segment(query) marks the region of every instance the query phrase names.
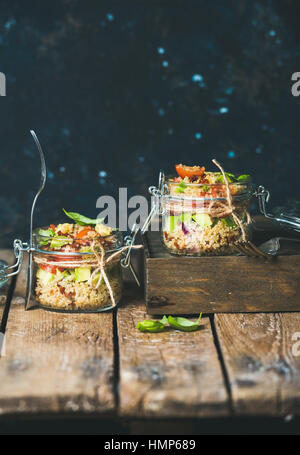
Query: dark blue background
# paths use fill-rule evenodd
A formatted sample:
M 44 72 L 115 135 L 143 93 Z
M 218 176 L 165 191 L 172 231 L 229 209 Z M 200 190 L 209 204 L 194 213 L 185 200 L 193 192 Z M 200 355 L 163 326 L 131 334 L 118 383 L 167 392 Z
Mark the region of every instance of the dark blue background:
M 214 170 L 211 159 L 215 157 L 230 171 L 252 173 L 257 183 L 262 183 L 272 191 L 272 204 L 282 204 L 291 198 L 299 198 L 300 99 L 291 95 L 291 74 L 300 70 L 299 0 L 265 1 L 229 0 L 112 1 L 80 0 L 22 1 L 0 0 L 0 70 L 7 76 L 7 97 L 0 97 L 1 139 L 0 246 L 9 246 L 14 237 L 21 236 L 27 240 L 30 205 L 39 181 L 38 159 L 29 131 L 32 127 L 37 133 L 45 151 L 48 170 L 47 188 L 38 205 L 36 224 L 44 224 L 58 221 L 62 207 L 93 217 L 97 216 L 96 199 L 103 194 L 117 195 L 119 186 L 128 186 L 129 195 L 146 193 L 148 186 L 156 182 L 159 169 L 170 171 L 176 162 L 205 165 Z

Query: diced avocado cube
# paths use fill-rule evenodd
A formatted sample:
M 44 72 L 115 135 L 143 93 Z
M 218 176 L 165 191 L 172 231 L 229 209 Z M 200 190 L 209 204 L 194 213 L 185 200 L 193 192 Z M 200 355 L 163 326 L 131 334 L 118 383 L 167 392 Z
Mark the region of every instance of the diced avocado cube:
M 194 215 L 193 214 L 193 218 L 196 223 L 203 228 L 207 227 L 211 227 L 213 223 L 213 219 L 208 214 L 204 213 L 199 213 Z
M 175 227 L 180 220 L 181 216 L 176 216 L 170 215 L 166 220 L 166 227 L 170 232 L 174 231 Z
M 183 222 L 187 224 L 189 224 L 190 223 L 192 219 L 192 215 L 191 213 L 183 212 L 179 218 L 181 222 Z
M 178 193 L 183 193 L 187 185 L 184 183 L 182 182 L 176 187 L 175 192 Z
M 75 281 L 79 282 L 88 281 L 91 275 L 91 271 L 89 267 L 80 267 L 74 269 L 75 273 Z
M 39 280 L 40 280 L 43 285 L 45 285 L 52 281 L 54 279 L 55 275 L 50 272 L 40 268 L 38 268 L 36 275 Z

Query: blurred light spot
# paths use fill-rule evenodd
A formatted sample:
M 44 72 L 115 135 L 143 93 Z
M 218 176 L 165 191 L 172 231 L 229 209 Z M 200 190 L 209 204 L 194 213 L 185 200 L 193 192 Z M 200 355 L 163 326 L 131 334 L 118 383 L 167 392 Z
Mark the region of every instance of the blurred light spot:
M 225 91 L 225 93 L 229 95 L 233 93 L 234 89 L 234 87 L 228 87 Z
M 227 156 L 228 154 L 228 158 L 234 158 L 236 154 L 235 151 L 231 150 L 229 150 Z
M 107 177 L 107 172 L 103 170 L 102 170 L 98 172 L 98 176 L 103 178 Z
M 103 185 L 106 184 L 106 180 L 104 178 L 100 178 L 99 181 L 99 183 Z
M 275 42 L 276 44 L 280 44 L 281 42 L 281 41 L 278 37 Z
M 195 133 L 195 137 L 198 141 L 199 140 L 202 138 L 202 133 L 198 132 Z
M 218 103 L 222 103 L 222 104 L 227 101 L 227 98 L 221 97 L 220 98 L 216 98 L 216 102 Z
M 162 47 L 158 47 L 157 49 L 158 53 L 162 55 L 163 54 L 165 53 L 165 49 Z
M 6 30 L 10 30 L 11 27 L 15 25 L 16 25 L 16 21 L 15 18 L 12 17 L 12 18 L 7 21 L 4 25 L 4 26 Z
M 62 134 L 65 136 L 70 136 L 70 130 L 67 128 L 63 128 L 62 130 Z
M 192 77 L 192 81 L 195 82 L 199 82 L 203 81 L 203 76 L 200 74 L 194 74 Z
M 261 154 L 263 149 L 263 147 L 261 144 L 257 146 L 256 151 L 257 154 Z
M 145 161 L 145 157 L 143 156 L 139 156 L 138 158 L 139 162 L 143 163 Z
M 269 31 L 269 36 L 275 36 L 276 35 L 276 31 L 272 29 L 272 30 Z
M 175 132 L 174 131 L 173 128 L 169 128 L 168 130 L 168 134 L 171 135 Z
M 162 62 L 162 66 L 164 67 L 168 67 L 169 63 L 169 62 L 165 60 Z
M 59 171 L 63 173 L 64 171 L 65 173 L 65 168 L 66 170 L 65 166 L 60 166 L 59 169 Z
M 24 152 L 23 150 L 24 155 L 30 157 L 31 159 L 34 155 L 35 157 L 35 152 L 33 150 L 26 148 L 24 148 Z
M 228 113 L 229 109 L 226 107 L 222 107 L 219 109 L 219 113 L 224 114 Z
M 158 111 L 158 115 L 162 117 L 163 116 L 165 115 L 165 110 L 162 108 L 161 107 Z
M 115 18 L 114 14 L 110 13 L 109 12 L 106 16 L 107 20 L 111 22 L 112 22 Z
M 48 171 L 47 173 L 47 177 L 51 180 L 54 179 L 54 173 L 52 171 Z

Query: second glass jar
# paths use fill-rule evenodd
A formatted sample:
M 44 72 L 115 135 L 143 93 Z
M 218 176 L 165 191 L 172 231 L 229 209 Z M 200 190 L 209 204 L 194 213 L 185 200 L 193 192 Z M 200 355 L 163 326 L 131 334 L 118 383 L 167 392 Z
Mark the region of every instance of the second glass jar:
M 216 184 L 207 184 L 179 183 L 169 180 L 165 185 L 167 194 L 163 195 L 161 200 L 162 222 L 162 238 L 164 245 L 170 253 L 180 255 L 202 256 L 215 255 L 227 255 L 238 254 L 234 244 L 244 239 L 251 239 L 252 225 L 247 209 L 250 205 L 253 191 L 251 181 L 232 183 L 227 187 L 224 183 Z

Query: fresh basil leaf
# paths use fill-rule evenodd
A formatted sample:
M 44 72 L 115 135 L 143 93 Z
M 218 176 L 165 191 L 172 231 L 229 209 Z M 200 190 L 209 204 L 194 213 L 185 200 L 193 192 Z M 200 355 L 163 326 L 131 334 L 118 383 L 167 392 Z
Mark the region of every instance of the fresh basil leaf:
M 221 218 L 221 220 L 227 227 L 235 229 L 238 227 L 234 220 L 235 219 L 231 216 L 233 215 L 230 215 L 225 218 Z
M 159 321 L 163 324 L 166 325 L 168 321 L 168 319 L 166 315 L 164 315 L 162 319 Z
M 251 176 L 250 178 L 250 175 L 249 175 L 243 174 L 245 175 L 240 175 L 237 179 L 237 181 L 246 181 L 250 180 Z
M 54 235 L 54 231 L 53 231 L 49 229 L 46 230 L 40 229 L 38 232 L 39 235 L 45 237 L 53 237 Z
M 89 218 L 74 212 L 68 212 L 63 208 L 64 213 L 70 218 L 74 220 L 76 223 L 77 224 L 81 226 L 90 225 L 95 225 L 103 222 L 104 218 L 91 219 Z
M 234 174 L 225 172 L 226 177 L 229 183 L 233 183 L 236 179 L 236 178 Z M 220 183 L 224 183 L 224 180 L 223 175 L 220 175 L 216 180 L 216 182 Z
M 68 237 L 61 236 L 57 236 L 52 238 L 50 245 L 51 248 L 60 248 L 72 242 L 74 240 Z
M 145 320 L 137 323 L 137 329 L 141 331 L 141 332 L 145 332 L 158 333 L 163 331 L 165 327 L 165 324 L 160 321 L 150 320 Z
M 43 238 L 39 239 L 39 244 L 44 246 L 49 244 L 50 240 L 54 235 L 54 231 L 53 231 L 49 229 L 45 230 L 41 229 L 38 231 L 38 235 L 42 237 Z
M 201 312 L 198 319 L 194 322 L 182 317 L 178 317 L 168 316 L 168 322 L 170 326 L 176 329 L 183 331 L 189 332 L 197 330 L 200 324 L 202 314 Z

